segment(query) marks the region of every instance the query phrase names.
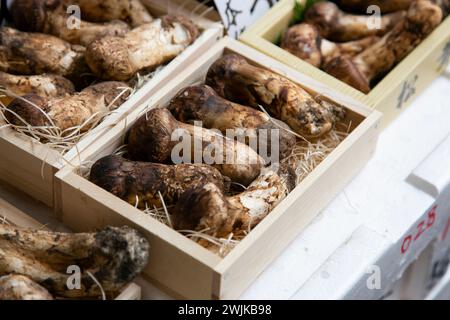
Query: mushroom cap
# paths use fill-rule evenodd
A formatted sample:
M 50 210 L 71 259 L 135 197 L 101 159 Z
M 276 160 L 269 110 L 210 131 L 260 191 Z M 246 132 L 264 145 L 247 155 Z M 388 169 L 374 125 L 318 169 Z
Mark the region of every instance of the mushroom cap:
M 124 38 L 115 36 L 106 36 L 106 37 L 95 40 L 88 45 L 85 55 L 86 62 L 92 71 L 98 76 L 104 79 L 107 79 L 121 81 L 127 81 L 132 78 L 137 70 L 136 69 L 129 55 L 129 49 Z
M 56 8 L 61 4 L 61 0 L 14 0 L 11 6 L 11 13 L 14 24 L 18 29 L 24 31 L 43 32 L 46 26 L 47 15 L 47 11 L 52 10 Z
M 226 197 L 220 189 L 212 182 L 202 186 L 192 188 L 182 194 L 174 210 L 172 217 L 173 226 L 177 230 L 202 230 L 207 229 L 208 234 L 216 236 L 224 236 L 232 231 L 232 226 L 225 226 L 228 220 L 233 220 L 228 218 L 228 205 Z
M 129 159 L 137 161 L 147 161 L 151 162 L 164 163 L 170 159 L 173 147 L 175 142 L 172 141 L 172 134 L 177 128 L 177 122 L 168 109 L 164 108 L 156 108 L 149 111 L 139 119 L 135 123 L 130 130 L 127 137 Z
M 331 75 L 357 89 L 367 94 L 371 91 L 370 84 L 368 80 L 359 70 L 350 57 L 342 56 L 334 59 L 325 65 L 324 70 Z
M 302 23 L 290 27 L 284 34 L 282 40 L 281 47 L 286 50 L 316 67 L 320 67 L 322 63 L 321 42 L 322 42 L 319 30 L 313 25 L 306 23 Z
M 431 33 L 442 20 L 443 18 L 443 11 L 440 6 L 428 0 L 417 0 L 412 3 L 408 11 L 406 16 L 407 20 L 406 27 L 410 29 L 411 32 L 416 33 L 427 34 Z
M 6 117 L 8 121 L 12 124 L 19 126 L 24 126 L 28 125 L 35 126 L 46 126 L 50 124 L 48 119 L 43 112 L 48 112 L 47 107 L 47 99 L 41 97 L 35 94 L 28 94 L 14 100 L 8 105 L 7 110 L 12 111 L 6 113 Z M 26 123 L 22 122 L 25 121 Z
M 312 24 L 316 26 L 320 32 L 322 37 L 327 38 L 334 32 L 334 27 L 338 21 L 342 13 L 339 8 L 335 3 L 328 1 L 319 2 L 310 7 L 306 13 L 304 21 Z

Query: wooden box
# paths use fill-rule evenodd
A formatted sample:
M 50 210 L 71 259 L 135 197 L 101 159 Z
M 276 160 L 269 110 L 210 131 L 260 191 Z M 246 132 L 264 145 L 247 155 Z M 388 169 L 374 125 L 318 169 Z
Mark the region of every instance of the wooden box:
M 151 245 L 149 266 L 144 273 L 148 279 L 173 296 L 192 299 L 233 299 L 238 297 L 252 282 L 312 220 L 367 162 L 375 150 L 379 131 L 378 124 L 381 114 L 345 96 L 237 41 L 226 37 L 208 51 L 174 80 L 146 103 L 136 110 L 93 145 L 81 153 L 80 163 L 93 162 L 104 156 L 112 154 L 123 142 L 123 138 L 128 128 L 150 107 L 163 106 L 181 89 L 189 85 L 203 81 L 210 65 L 226 52 L 234 52 L 243 55 L 250 63 L 270 69 L 289 78 L 311 92 L 320 92 L 325 96 L 347 108 L 348 118 L 354 129 L 342 143 L 278 206 L 224 258 L 219 257 L 170 228 L 80 176 L 75 168 L 67 166 L 57 173 L 60 205 L 59 216 L 64 223 L 75 230 L 86 230 L 100 227 L 106 224 L 117 225 L 127 224 L 136 227 L 146 235 Z
M 78 153 L 94 142 L 123 118 L 135 107 L 147 100 L 167 83 L 171 78 L 175 77 L 200 54 L 209 48 L 223 36 L 223 26 L 215 21 L 215 15 L 197 2 L 189 0 L 173 0 L 162 2 L 155 0 L 145 0 L 145 4 L 155 17 L 172 12 L 184 13 L 192 19 L 202 29 L 202 33 L 194 43 L 178 56 L 164 67 L 140 89 L 131 96 L 122 106 L 105 118 L 103 122 L 95 128 L 64 155 L 44 144 L 40 143 L 28 136 L 23 135 L 8 127 L 1 128 L 3 124 L 0 120 L 0 179 L 6 182 L 51 207 L 54 207 L 54 174 L 66 164 L 71 163 L 72 159 L 77 157 Z M 213 20 L 200 16 L 202 12 Z
M 372 107 L 383 113 L 382 127 L 385 127 L 397 117 L 434 79 L 444 72 L 450 60 L 450 17 L 446 18 L 436 30 L 431 34 L 373 88 L 369 94 L 365 94 L 304 61 L 275 44 L 282 34 L 289 26 L 293 19 L 295 0 L 282 0 L 262 17 L 241 36 L 240 40 L 262 52 L 291 67 L 302 72 L 334 89 L 347 95 L 362 103 Z
M 42 229 L 44 226 L 40 223 L 20 210 L 13 206 L 7 202 L 0 198 L 0 223 L 4 223 L 6 222 L 19 227 L 24 228 Z M 135 283 L 131 283 L 124 287 L 122 291 L 114 300 L 141 300 L 141 287 Z

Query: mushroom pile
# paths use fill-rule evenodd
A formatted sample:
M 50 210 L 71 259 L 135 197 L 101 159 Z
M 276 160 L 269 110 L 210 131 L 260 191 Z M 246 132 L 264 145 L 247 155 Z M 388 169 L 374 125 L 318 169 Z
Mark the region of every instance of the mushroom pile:
M 364 93 L 369 93 L 376 84 L 417 46 L 440 24 L 450 8 L 450 0 L 380 0 L 376 1 L 360 0 L 339 0 L 334 2 L 328 1 L 321 1 L 314 4 L 308 9 L 302 22 L 289 28 L 282 36 L 281 47 L 298 57 L 330 74 Z M 378 21 L 376 17 L 362 15 L 370 5 L 376 5 L 381 9 L 382 14 Z M 358 12 L 359 14 L 344 12 L 341 8 Z
M 164 222 L 183 234 L 188 233 L 199 235 L 194 240 L 220 256 L 220 249 L 212 239 L 228 239 L 232 241 L 242 239 L 268 215 L 295 187 L 297 182 L 295 168 L 282 160 L 288 157 L 299 140 L 311 141 L 322 138 L 332 131 L 337 123 L 343 121 L 346 116 L 346 109 L 324 99 L 317 99 L 296 83 L 273 72 L 248 62 L 243 56 L 233 53 L 227 53 L 213 63 L 207 74 L 205 83 L 192 85 L 179 91 L 165 107 L 157 107 L 149 110 L 132 125 L 126 135 L 126 151 L 99 159 L 91 168 L 89 180 L 132 205 L 145 211 L 152 208 L 165 207 L 167 218 Z M 253 145 L 253 138 L 260 142 Z M 208 160 L 206 154 L 214 158 Z M 179 150 L 180 145 L 187 147 Z
M 196 40 L 199 30 L 193 22 L 181 15 L 167 15 L 155 18 L 151 16 L 140 0 L 111 0 L 103 1 L 81 0 L 14 0 L 10 8 L 12 20 L 11 26 L 0 27 L 0 85 L 3 96 L 2 101 L 3 120 L 17 128 L 42 128 L 45 134 L 31 134 L 46 144 L 48 136 L 70 137 L 87 131 L 97 124 L 108 114 L 120 106 L 141 82 L 141 75 L 145 78 L 159 67 L 169 62 Z M 69 14 L 74 4 L 80 8 L 83 20 Z

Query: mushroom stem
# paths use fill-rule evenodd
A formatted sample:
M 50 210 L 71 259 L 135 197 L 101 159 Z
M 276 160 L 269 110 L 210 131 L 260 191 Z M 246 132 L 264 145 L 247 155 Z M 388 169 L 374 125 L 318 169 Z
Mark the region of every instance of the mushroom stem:
M 106 23 L 93 23 L 80 20 L 76 21 L 80 25 L 71 25 L 70 20 L 71 16 L 67 12 L 67 8 L 61 0 L 55 0 L 50 3 L 45 0 L 15 0 L 12 5 L 11 10 L 15 26 L 20 30 L 34 32 L 40 32 L 53 35 L 71 43 L 86 46 L 94 40 L 100 38 L 107 36 L 122 36 L 129 31 L 129 27 L 125 22 L 117 20 Z
M 243 192 L 234 196 L 227 197 L 214 184 L 209 184 L 191 189 L 182 195 L 174 210 L 173 217 L 173 222 L 175 230 L 190 230 L 199 231 L 203 230 L 207 234 L 218 238 L 227 237 L 231 232 L 235 236 L 242 236 L 246 234 L 257 225 L 292 191 L 295 186 L 295 174 L 291 168 L 287 167 L 283 167 L 278 169 L 269 168 L 264 170 L 258 178 Z
M 370 92 L 370 86 L 371 82 L 389 71 L 417 46 L 427 36 L 439 25 L 442 20 L 442 12 L 441 8 L 428 0 L 416 0 L 410 7 L 405 18 L 400 21 L 395 27 L 378 42 L 353 58 L 345 57 L 339 57 L 332 60 L 325 67 L 325 71 L 361 91 L 365 93 Z
M 185 123 L 190 123 L 194 121 L 202 121 L 202 125 L 206 128 L 211 129 L 218 129 L 223 135 L 227 135 L 227 130 L 233 129 L 237 131 L 242 130 L 241 135 L 237 133 L 238 137 L 243 136 L 246 140 L 255 139 L 259 144 L 254 146 L 247 141 L 247 144 L 258 149 L 266 148 L 267 152 L 272 150 L 272 143 L 278 144 L 280 154 L 284 156 L 288 155 L 291 151 L 296 142 L 296 136 L 290 132 L 290 128 L 284 123 L 278 120 L 270 118 L 267 114 L 252 108 L 234 103 L 221 97 L 210 87 L 206 85 L 198 85 L 188 87 L 180 91 L 170 103 L 168 108 L 176 119 Z M 272 142 L 272 133 L 277 133 L 278 140 Z
M 137 231 L 127 227 L 118 228 L 108 227 L 96 233 L 67 234 L 38 230 L 24 230 L 4 224 L 0 224 L 0 274 L 19 274 L 24 275 L 43 286 L 53 294 L 60 297 L 85 298 L 91 298 L 98 297 L 102 291 L 91 277 L 92 274 L 99 283 L 109 298 L 118 293 L 121 288 L 139 274 L 147 264 L 149 245 L 145 238 L 139 235 Z M 74 271 L 68 272 L 69 267 L 80 267 L 80 288 L 68 288 Z
M 144 209 L 148 206 L 152 208 L 153 206 L 162 207 L 160 195 L 163 197 L 166 205 L 174 205 L 182 193 L 193 187 L 210 183 L 215 184 L 220 190 L 225 191 L 228 189 L 228 181 L 222 177 L 219 171 L 212 167 L 207 165 L 191 164 L 169 165 L 141 162 L 130 161 L 118 156 L 107 156 L 97 161 L 91 169 L 90 176 L 90 181 L 109 192 L 135 206 Z
M 380 8 L 382 13 L 396 12 L 402 10 L 407 10 L 411 3 L 415 0 L 335 0 L 335 2 L 341 7 L 346 10 L 352 11 L 356 11 L 362 13 L 367 13 L 368 6 L 374 5 Z
M 31 93 L 36 94 L 44 98 L 49 98 L 60 97 L 74 93 L 75 89 L 71 81 L 61 76 L 50 74 L 46 74 L 30 76 L 14 75 L 3 72 L 0 71 L 0 84 L 5 90 L 5 94 L 11 93 L 16 96 L 20 96 Z
M 374 27 L 370 27 L 373 17 L 364 15 L 356 15 L 348 14 L 340 10 L 337 5 L 329 1 L 315 3 L 307 12 L 305 18 L 305 22 L 310 23 L 317 26 L 322 37 L 326 38 L 333 41 L 343 42 L 361 39 L 361 38 L 376 35 L 383 35 L 387 32 L 405 15 L 404 11 L 397 12 L 381 16 L 379 28 Z
M 0 277 L 0 300 L 53 300 L 53 298 L 49 292 L 43 287 L 38 284 L 29 278 L 21 275 L 16 275 L 12 274 L 6 276 Z
M 106 22 L 114 20 L 123 20 L 129 23 L 132 27 L 136 27 L 151 22 L 153 18 L 141 2 L 140 0 L 64 0 L 66 5 L 70 5 L 74 4 L 79 6 L 82 13 L 82 17 L 88 21 L 95 22 Z
M 339 106 L 325 107 L 316 102 L 308 92 L 295 83 L 273 72 L 250 64 L 241 56 L 237 54 L 226 54 L 212 65 L 207 74 L 206 81 L 219 95 L 229 100 L 256 108 L 263 106 L 271 115 L 287 124 L 297 133 L 306 138 L 316 138 L 322 136 L 331 130 L 334 124 L 345 116 L 345 110 Z
M 205 163 L 210 164 L 216 168 L 224 175 L 229 177 L 232 181 L 246 185 L 250 184 L 259 174 L 265 162 L 253 149 L 242 143 L 226 138 L 219 132 L 183 123 L 176 120 L 167 108 L 154 108 L 140 118 L 132 127 L 128 135 L 128 153 L 131 160 L 162 163 L 173 162 Z
M 306 23 L 301 23 L 291 27 L 284 33 L 281 45 L 282 48 L 311 64 L 316 67 L 320 67 L 336 57 L 344 55 L 353 56 L 357 55 L 381 39 L 377 36 L 371 36 L 358 40 L 341 43 L 336 43 L 325 39 L 321 37 L 318 29 L 313 25 Z
M 112 36 L 108 36 L 97 40 L 93 42 L 87 47 L 86 56 L 86 60 L 89 66 L 96 75 L 101 78 L 120 81 L 126 81 L 133 77 L 138 71 L 150 71 L 174 58 L 179 54 L 197 38 L 199 32 L 193 22 L 183 16 L 179 16 L 167 15 L 150 23 L 142 25 L 129 32 L 122 37 Z
M 45 34 L 21 32 L 12 28 L 6 27 L 0 27 L 0 70 L 9 73 L 25 75 L 35 75 L 45 73 L 52 73 L 71 78 L 76 77 L 83 73 L 88 71 L 84 58 L 85 49 L 83 47 L 71 44 L 54 36 Z
M 80 92 L 62 97 L 52 98 L 45 98 L 34 94 L 30 94 L 14 99 L 8 106 L 7 118 L 10 123 L 20 126 L 25 126 L 29 125 L 37 127 L 46 126 L 58 127 L 61 132 L 81 126 L 78 131 L 85 132 L 90 129 L 110 111 L 115 109 L 121 105 L 129 95 L 129 88 L 127 84 L 120 82 L 103 82 L 86 88 Z

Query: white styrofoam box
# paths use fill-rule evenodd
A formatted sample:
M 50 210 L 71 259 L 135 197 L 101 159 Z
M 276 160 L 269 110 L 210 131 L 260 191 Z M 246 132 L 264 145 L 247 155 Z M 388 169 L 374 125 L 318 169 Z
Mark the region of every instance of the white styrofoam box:
M 431 290 L 434 286 L 444 275 L 449 264 L 450 258 L 450 186 L 448 182 L 450 179 L 450 171 L 447 166 L 450 160 L 450 134 L 426 159 L 422 164 L 415 169 L 408 179 L 412 183 L 426 192 L 437 197 L 437 204 L 446 214 L 449 218 L 443 222 L 441 234 L 438 235 L 436 240 L 433 245 L 433 253 L 428 266 L 428 274 L 427 289 Z
M 417 99 L 409 109 L 381 134 L 378 151 L 375 156 L 358 177 L 344 189 L 344 193 L 352 208 L 360 215 L 363 224 L 344 245 L 339 248 L 293 297 L 294 299 L 311 298 L 338 299 L 379 299 L 390 293 L 394 285 L 407 268 L 442 231 L 450 213 L 447 207 L 450 201 L 434 197 L 419 187 L 409 183 L 411 174 L 423 161 L 431 163 L 430 153 L 450 134 L 450 101 L 445 99 L 450 83 L 450 79 L 441 77 Z M 436 185 L 442 195 L 447 194 L 445 185 L 450 183 L 450 179 L 439 180 L 443 176 L 450 177 L 450 167 L 442 166 L 441 177 L 421 171 L 422 178 Z M 372 290 L 367 287 L 367 280 L 372 276 L 365 271 L 372 266 L 380 267 L 381 290 Z M 346 210 L 342 207 L 334 210 Z
M 371 290 L 367 289 L 367 279 L 378 271 L 370 267 L 375 265 L 381 255 L 391 247 L 392 243 L 388 242 L 385 237 L 366 227 L 362 226 L 354 232 L 348 242 L 344 243 L 315 273 L 298 291 L 291 299 L 305 299 L 309 300 L 318 299 L 340 299 L 352 291 L 357 298 L 360 296 L 358 292 L 362 289 L 366 291 L 365 293 L 373 293 L 365 296 L 361 298 L 376 299 L 384 293 L 377 289 Z M 358 274 L 361 282 L 365 282 L 361 285 L 356 285 L 352 280 Z M 382 289 L 384 280 L 380 280 Z
M 434 151 L 430 153 L 426 159 L 414 170 L 408 178 L 409 182 L 436 198 L 441 194 L 448 185 L 450 178 L 449 161 L 450 163 L 450 135 L 448 135 L 438 146 Z
M 426 298 L 426 300 L 450 300 L 450 268 L 448 268 L 447 272 L 431 291 Z

